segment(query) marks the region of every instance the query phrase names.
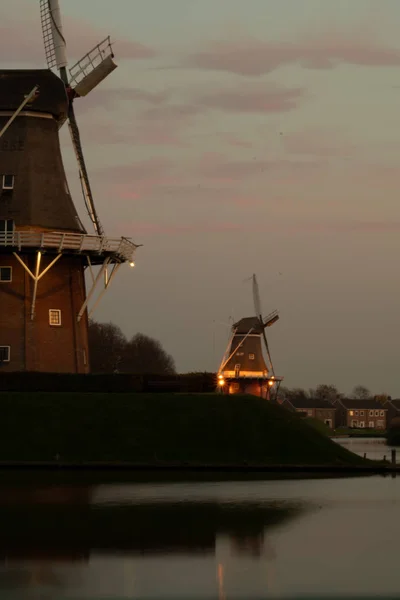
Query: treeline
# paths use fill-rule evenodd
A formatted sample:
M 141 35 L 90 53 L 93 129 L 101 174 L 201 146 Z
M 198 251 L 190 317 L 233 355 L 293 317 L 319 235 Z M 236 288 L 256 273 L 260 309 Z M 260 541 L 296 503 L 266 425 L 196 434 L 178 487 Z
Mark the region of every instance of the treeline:
M 330 401 L 332 401 L 338 398 L 349 398 L 362 400 L 365 399 L 375 399 L 383 402 L 391 397 L 387 393 L 374 394 L 367 388 L 361 385 L 355 386 L 349 394 L 344 394 L 339 391 L 337 387 L 333 385 L 322 384 L 308 390 L 300 388 L 289 388 L 282 386 L 280 387 L 278 396 L 281 401 L 285 400 L 289 400 L 293 398 L 302 399 L 312 398 L 317 399 L 324 399 Z
M 176 375 L 176 369 L 174 359 L 163 348 L 159 341 L 140 333 L 136 334 L 128 340 L 119 327 L 111 323 L 99 323 L 92 320 L 89 323 L 89 348 L 91 373 L 126 373 L 140 375 Z

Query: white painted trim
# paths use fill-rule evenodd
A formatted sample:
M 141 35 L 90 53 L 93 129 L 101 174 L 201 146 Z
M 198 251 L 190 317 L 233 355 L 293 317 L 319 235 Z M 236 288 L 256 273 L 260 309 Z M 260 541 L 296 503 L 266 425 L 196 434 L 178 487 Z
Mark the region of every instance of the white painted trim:
M 17 119 L 20 117 L 32 117 L 50 119 L 55 120 L 53 116 L 53 115 L 46 113 L 30 111 L 21 111 L 16 118 Z M 0 111 L 0 118 L 3 116 L 9 117 L 13 116 L 14 113 L 11 111 Z

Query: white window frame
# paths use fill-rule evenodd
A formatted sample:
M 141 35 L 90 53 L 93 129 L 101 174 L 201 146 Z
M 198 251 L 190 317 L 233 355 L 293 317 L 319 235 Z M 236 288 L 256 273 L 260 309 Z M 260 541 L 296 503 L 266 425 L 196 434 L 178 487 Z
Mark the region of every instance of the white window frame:
M 351 423 L 351 427 L 353 427 L 357 428 L 358 426 L 358 420 L 352 420 Z
M 12 281 L 12 268 L 11 266 L 1 265 L 0 268 L 0 283 L 11 283 Z M 4 269 L 9 269 L 10 271 L 10 279 L 2 279 L 1 274 L 1 270 Z
M 377 423 L 377 428 L 382 428 L 383 430 L 384 426 L 384 420 L 378 420 Z
M 364 410 L 361 410 L 360 412 L 360 416 L 363 416 L 364 418 Z
M 374 421 L 369 421 L 369 428 L 373 429 L 375 426 Z
M 14 188 L 15 180 L 15 176 L 12 174 L 3 174 L 2 179 L 2 189 L 5 190 L 13 190 Z M 12 184 L 10 185 L 6 185 L 6 178 L 8 178 L 8 177 L 12 178 Z
M 385 412 L 386 411 L 382 410 L 380 411 L 380 415 L 378 416 L 383 417 L 385 416 Z
M 254 353 L 250 353 L 249 356 L 249 360 L 255 360 L 255 355 Z
M 5 226 L 4 230 L 0 229 L 0 235 L 5 235 L 12 234 L 15 230 L 15 223 L 13 219 L 0 219 L 0 223 L 4 222 L 4 226 Z M 11 230 L 9 227 L 11 223 Z
M 49 309 L 49 325 L 53 327 L 58 327 L 62 325 L 62 321 L 61 310 L 59 309 Z M 55 313 L 57 314 L 59 318 L 59 322 L 57 323 L 52 323 L 51 316 Z
M 359 427 L 362 428 L 366 427 L 365 426 L 365 422 L 364 421 L 360 421 L 359 423 Z
M 355 416 L 359 416 L 359 412 L 357 409 L 355 412 Z
M 0 346 L 0 349 L 7 349 L 8 351 L 8 355 L 7 353 L 8 358 L 0 362 L 6 363 L 10 362 L 11 348 L 9 345 L 3 345 L 5 346 Z
M 375 416 L 378 417 L 379 417 L 379 410 L 376 410 L 375 412 Z

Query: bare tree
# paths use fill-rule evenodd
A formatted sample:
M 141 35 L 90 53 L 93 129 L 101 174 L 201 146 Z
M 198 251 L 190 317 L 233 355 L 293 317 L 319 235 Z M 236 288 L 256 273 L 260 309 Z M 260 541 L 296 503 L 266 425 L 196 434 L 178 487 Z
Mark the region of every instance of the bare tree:
M 89 342 L 91 371 L 94 373 L 108 373 L 119 372 L 126 348 L 127 340 L 119 327 L 111 323 L 98 323 L 91 320 L 89 323 Z
M 361 385 L 356 385 L 353 389 L 351 393 L 351 398 L 356 399 L 364 400 L 365 399 L 370 399 L 372 396 L 371 392 L 365 387 Z
M 137 374 L 153 374 L 168 375 L 176 373 L 175 364 L 173 358 L 164 350 L 159 341 L 140 333 L 138 333 L 127 343 L 122 364 L 122 371 Z
M 89 325 L 89 341 L 91 372 L 96 373 L 112 373 L 121 372 L 137 374 L 176 374 L 175 366 L 173 358 L 167 354 L 158 341 L 143 334 L 136 334 L 129 342 L 119 327 L 111 323 L 104 324 L 90 320 Z
M 328 402 L 332 402 L 341 396 L 341 394 L 335 386 L 331 384 L 330 385 L 326 384 L 319 384 L 313 392 L 313 397 L 322 400 L 327 400 Z

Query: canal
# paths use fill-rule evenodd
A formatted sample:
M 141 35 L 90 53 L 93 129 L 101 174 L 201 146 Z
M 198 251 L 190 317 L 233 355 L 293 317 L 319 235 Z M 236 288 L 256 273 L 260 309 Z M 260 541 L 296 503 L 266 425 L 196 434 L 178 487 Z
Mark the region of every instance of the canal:
M 310 595 L 317 597 L 351 594 L 384 595 L 397 594 L 400 586 L 398 563 L 398 547 L 400 536 L 400 478 L 370 476 L 359 478 L 205 482 L 142 482 L 121 484 L 111 483 L 96 485 L 3 485 L 0 489 L 0 555 L 0 598 L 48 598 L 54 600 L 70 598 L 183 598 L 221 599 L 288 597 Z

